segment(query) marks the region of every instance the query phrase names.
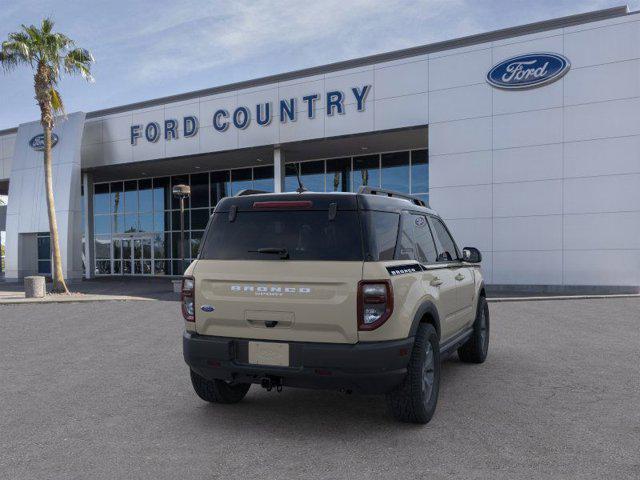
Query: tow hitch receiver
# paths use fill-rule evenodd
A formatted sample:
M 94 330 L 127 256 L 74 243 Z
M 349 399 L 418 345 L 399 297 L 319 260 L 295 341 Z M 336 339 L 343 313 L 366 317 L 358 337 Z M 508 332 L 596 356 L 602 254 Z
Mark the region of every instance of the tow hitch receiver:
M 261 379 L 261 386 L 270 392 L 275 387 L 277 392 L 281 392 L 283 387 L 282 383 L 282 379 L 280 377 L 272 376 L 268 376 Z

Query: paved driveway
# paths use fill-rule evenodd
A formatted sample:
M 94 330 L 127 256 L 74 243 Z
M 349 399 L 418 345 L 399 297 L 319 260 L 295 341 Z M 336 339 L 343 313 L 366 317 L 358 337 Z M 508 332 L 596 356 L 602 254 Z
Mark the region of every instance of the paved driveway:
M 640 478 L 640 299 L 527 302 L 492 304 L 492 342 L 489 360 L 480 366 L 461 365 L 455 357 L 446 361 L 438 411 L 430 424 L 423 427 L 396 423 L 386 415 L 382 398 L 315 391 L 286 389 L 280 394 L 253 387 L 243 403 L 233 406 L 205 405 L 193 394 L 181 356 L 181 323 L 176 302 L 150 302 L 0 306 L 0 479 L 163 479 L 424 478 Z

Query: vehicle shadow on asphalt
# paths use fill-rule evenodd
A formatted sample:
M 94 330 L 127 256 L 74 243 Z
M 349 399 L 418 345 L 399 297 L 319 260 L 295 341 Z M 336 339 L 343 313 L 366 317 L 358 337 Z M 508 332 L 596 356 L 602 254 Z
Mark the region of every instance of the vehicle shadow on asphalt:
M 279 393 L 274 390 L 268 392 L 255 384 L 241 403 L 234 405 L 204 404 L 196 411 L 201 427 L 208 427 L 212 429 L 245 430 L 250 424 L 252 428 L 269 429 L 274 434 L 298 435 L 307 437 L 342 432 L 342 438 L 360 438 L 364 431 L 379 430 L 399 430 L 420 428 L 420 425 L 398 423 L 387 411 L 384 395 L 362 395 L 320 390 L 285 388 Z M 457 377 L 464 376 L 467 365 L 461 363 L 455 355 L 443 362 L 440 396 L 440 400 L 447 396 L 447 388 L 458 381 Z M 434 420 L 439 416 L 437 410 Z M 446 408 L 442 404 L 439 409 Z

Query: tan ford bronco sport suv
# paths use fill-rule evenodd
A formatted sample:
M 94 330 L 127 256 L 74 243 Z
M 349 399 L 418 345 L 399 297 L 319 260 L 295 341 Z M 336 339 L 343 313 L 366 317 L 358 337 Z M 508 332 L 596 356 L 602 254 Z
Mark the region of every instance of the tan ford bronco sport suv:
M 193 387 L 202 400 L 220 403 L 235 403 L 243 399 L 253 382 L 277 391 L 286 386 L 385 394 L 390 412 L 401 421 L 427 423 L 435 412 L 439 388 L 442 358 L 456 351 L 463 362 L 483 363 L 487 355 L 489 336 L 489 313 L 479 264 L 482 258 L 477 248 L 458 249 L 444 222 L 417 197 L 365 187 L 357 193 L 259 193 L 249 191 L 221 200 L 207 226 L 198 257 L 189 267 L 183 280 L 182 309 L 186 327 L 183 337 L 184 359 L 190 368 Z

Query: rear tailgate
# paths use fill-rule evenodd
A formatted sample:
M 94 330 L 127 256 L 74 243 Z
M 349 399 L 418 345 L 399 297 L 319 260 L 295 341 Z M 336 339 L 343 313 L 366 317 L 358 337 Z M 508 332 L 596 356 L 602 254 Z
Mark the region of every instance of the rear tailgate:
M 356 261 L 231 260 L 199 260 L 193 273 L 196 280 L 195 293 L 196 329 L 199 334 L 240 338 L 289 341 L 344 343 L 356 343 L 358 338 L 357 331 L 357 286 L 362 277 L 362 261 Z

